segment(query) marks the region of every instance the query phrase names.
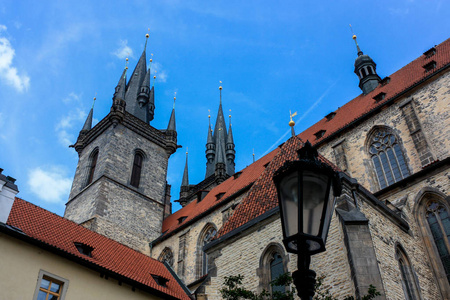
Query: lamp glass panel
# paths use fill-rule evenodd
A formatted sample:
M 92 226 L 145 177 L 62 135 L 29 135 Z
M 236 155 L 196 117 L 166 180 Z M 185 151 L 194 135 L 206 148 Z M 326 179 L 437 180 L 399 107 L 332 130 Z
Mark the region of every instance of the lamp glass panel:
M 326 198 L 328 186 L 328 176 L 321 174 L 305 170 L 303 173 L 303 233 L 315 236 L 318 236 L 319 234 L 324 203 L 327 199 Z
M 280 195 L 282 203 L 281 207 L 283 211 L 283 222 L 285 230 L 286 237 L 289 237 L 293 235 L 298 233 L 298 179 L 297 172 L 293 172 L 281 180 L 279 185 L 280 191 Z

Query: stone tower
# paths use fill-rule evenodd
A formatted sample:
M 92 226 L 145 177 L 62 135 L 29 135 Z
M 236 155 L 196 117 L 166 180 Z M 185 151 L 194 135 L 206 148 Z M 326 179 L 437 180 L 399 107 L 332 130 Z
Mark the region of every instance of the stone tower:
M 166 181 L 169 156 L 177 150 L 177 134 L 175 124 L 175 110 L 173 109 L 167 129 L 163 130 L 156 129 L 149 124 L 154 115 L 154 88 L 150 88 L 150 70 L 146 66 L 145 48 L 128 83 L 126 79 L 127 67 L 123 73 L 116 88 L 110 113 L 92 128 L 92 108 L 76 142 L 73 146 L 78 153 L 79 159 L 71 191 L 64 216 L 88 228 L 142 252 L 147 252 L 148 241 L 155 239 L 161 234 L 162 222 L 164 217 L 170 209 L 169 186 Z
M 359 86 L 363 93 L 367 94 L 374 90 L 378 85 L 380 83 L 381 79 L 376 72 L 376 65 L 374 61 L 367 55 L 363 54 L 358 44 L 356 39 L 356 35 L 352 35 L 354 40 L 357 48 L 357 53 L 358 57 L 356 59 L 354 64 L 355 68 L 354 71 L 360 80 Z

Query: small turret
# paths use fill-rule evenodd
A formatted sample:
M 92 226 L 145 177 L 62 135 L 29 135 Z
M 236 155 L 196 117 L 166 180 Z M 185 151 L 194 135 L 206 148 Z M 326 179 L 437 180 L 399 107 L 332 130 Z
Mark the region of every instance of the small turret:
M 112 122 L 114 127 L 116 127 L 118 123 L 122 121 L 125 113 L 126 105 L 125 97 L 126 83 L 126 74 L 128 67 L 126 66 L 119 81 L 117 86 L 116 86 L 114 95 L 113 96 L 113 102 L 110 112 L 111 110 L 110 118 Z M 128 58 L 126 60 L 128 63 Z
M 174 100 L 173 107 L 169 121 L 167 129 L 165 133 L 165 135 L 167 143 L 167 152 L 169 155 L 174 153 L 176 151 L 177 147 L 177 134 L 176 130 L 175 113 L 175 105 L 176 97 L 175 95 Z
M 213 140 L 211 125 L 210 120 L 210 115 L 208 115 L 209 121 L 209 122 L 206 147 L 206 155 L 207 161 L 206 165 L 207 165 L 206 177 L 214 173 L 214 169 L 215 151 L 215 144 Z
M 382 79 L 376 74 L 376 65 L 374 61 L 367 55 L 363 54 L 357 42 L 356 35 L 352 35 L 356 45 L 358 57 L 356 58 L 354 66 L 356 67 L 354 71 L 360 80 L 359 86 L 365 95 L 374 90 L 378 85 Z
M 79 135 L 75 144 L 70 146 L 71 147 L 73 146 L 78 153 L 80 153 L 84 147 L 84 139 L 86 135 L 92 127 L 93 114 L 93 110 L 96 99 L 96 97 L 93 98 L 93 103 L 83 127 L 80 132 Z
M 187 203 L 187 198 L 189 194 L 189 186 L 188 167 L 188 152 L 186 149 L 186 161 L 183 175 L 182 182 L 180 189 L 180 198 L 178 202 L 179 202 L 182 207 L 184 207 Z
M 233 139 L 232 131 L 231 118 L 231 113 L 229 116 L 229 129 L 227 134 L 226 151 L 227 169 L 227 173 L 231 175 L 235 173 L 235 161 L 234 163 L 235 157 L 235 145 Z

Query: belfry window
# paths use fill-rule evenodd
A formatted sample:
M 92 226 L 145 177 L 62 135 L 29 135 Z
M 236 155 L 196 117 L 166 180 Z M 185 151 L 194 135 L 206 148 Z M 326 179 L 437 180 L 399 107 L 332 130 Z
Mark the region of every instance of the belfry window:
M 133 167 L 132 170 L 130 184 L 135 187 L 138 188 L 139 186 L 141 174 L 143 159 L 143 155 L 139 152 L 137 152 L 134 157 Z
M 380 188 L 384 188 L 409 176 L 409 171 L 406 164 L 405 159 L 396 136 L 385 129 L 380 129 L 373 134 L 370 140 L 369 149 L 369 153 L 375 169 Z
M 89 168 L 89 171 L 87 183 L 86 185 L 88 185 L 91 183 L 92 183 L 94 175 L 97 162 L 98 156 L 99 151 L 98 150 L 94 150 L 94 152 L 91 156 Z
M 427 206 L 425 215 L 437 249 L 443 266 L 445 271 L 448 282 L 450 283 L 450 219 L 448 211 L 446 207 L 440 203 L 436 201 L 430 201 Z

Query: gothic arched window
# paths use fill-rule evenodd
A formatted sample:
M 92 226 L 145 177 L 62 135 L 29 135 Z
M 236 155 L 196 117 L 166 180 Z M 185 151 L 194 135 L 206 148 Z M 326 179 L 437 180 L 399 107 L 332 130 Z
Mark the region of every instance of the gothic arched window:
M 449 244 L 450 236 L 450 219 L 448 211 L 446 207 L 441 203 L 437 201 L 431 200 L 426 207 L 426 212 L 425 214 L 427 221 L 429 227 L 441 261 L 448 281 L 450 284 L 450 242 Z
M 276 243 L 270 243 L 263 252 L 261 256 L 260 262 L 260 266 L 257 270 L 260 279 L 259 286 L 259 291 L 266 290 L 272 293 L 277 291 L 283 293 L 287 290 L 285 286 L 271 286 L 271 282 L 276 279 L 281 275 L 287 272 L 287 257 L 283 248 L 280 244 Z
M 140 180 L 141 176 L 142 166 L 144 158 L 144 156 L 140 151 L 135 153 L 132 170 L 130 184 L 131 185 L 137 188 L 139 187 Z
M 414 211 L 416 217 L 421 231 L 426 253 L 429 255 L 428 260 L 434 272 L 432 272 L 442 295 L 450 295 L 450 219 L 449 215 L 450 207 L 450 197 L 444 194 L 436 188 L 424 187 L 416 197 Z
M 414 271 L 407 256 L 405 252 L 399 244 L 396 249 L 396 257 L 398 261 L 399 265 L 400 273 L 402 281 L 402 286 L 404 291 L 404 295 L 406 300 L 417 300 L 421 298 L 419 293 L 420 289 L 418 286 L 414 273 Z
M 203 251 L 203 247 L 213 239 L 217 232 L 216 228 L 211 224 L 207 224 L 209 225 L 206 225 L 199 237 L 198 243 L 197 268 L 197 277 L 200 277 L 207 274 L 208 272 L 208 263 L 209 265 L 208 257 L 207 253 Z
M 170 248 L 166 247 L 161 253 L 158 259 L 158 260 L 162 262 L 166 262 L 167 264 L 173 268 L 174 260 L 174 258 L 172 250 Z
M 388 130 L 384 128 L 380 128 L 373 133 L 370 137 L 368 147 L 368 151 L 371 157 L 380 187 L 382 189 L 396 182 L 401 180 L 409 175 L 409 171 L 402 151 L 399 144 L 398 138 Z
M 89 170 L 88 175 L 88 179 L 86 185 L 89 185 L 93 180 L 96 166 L 98 157 L 98 153 L 100 152 L 96 148 L 90 156 Z

